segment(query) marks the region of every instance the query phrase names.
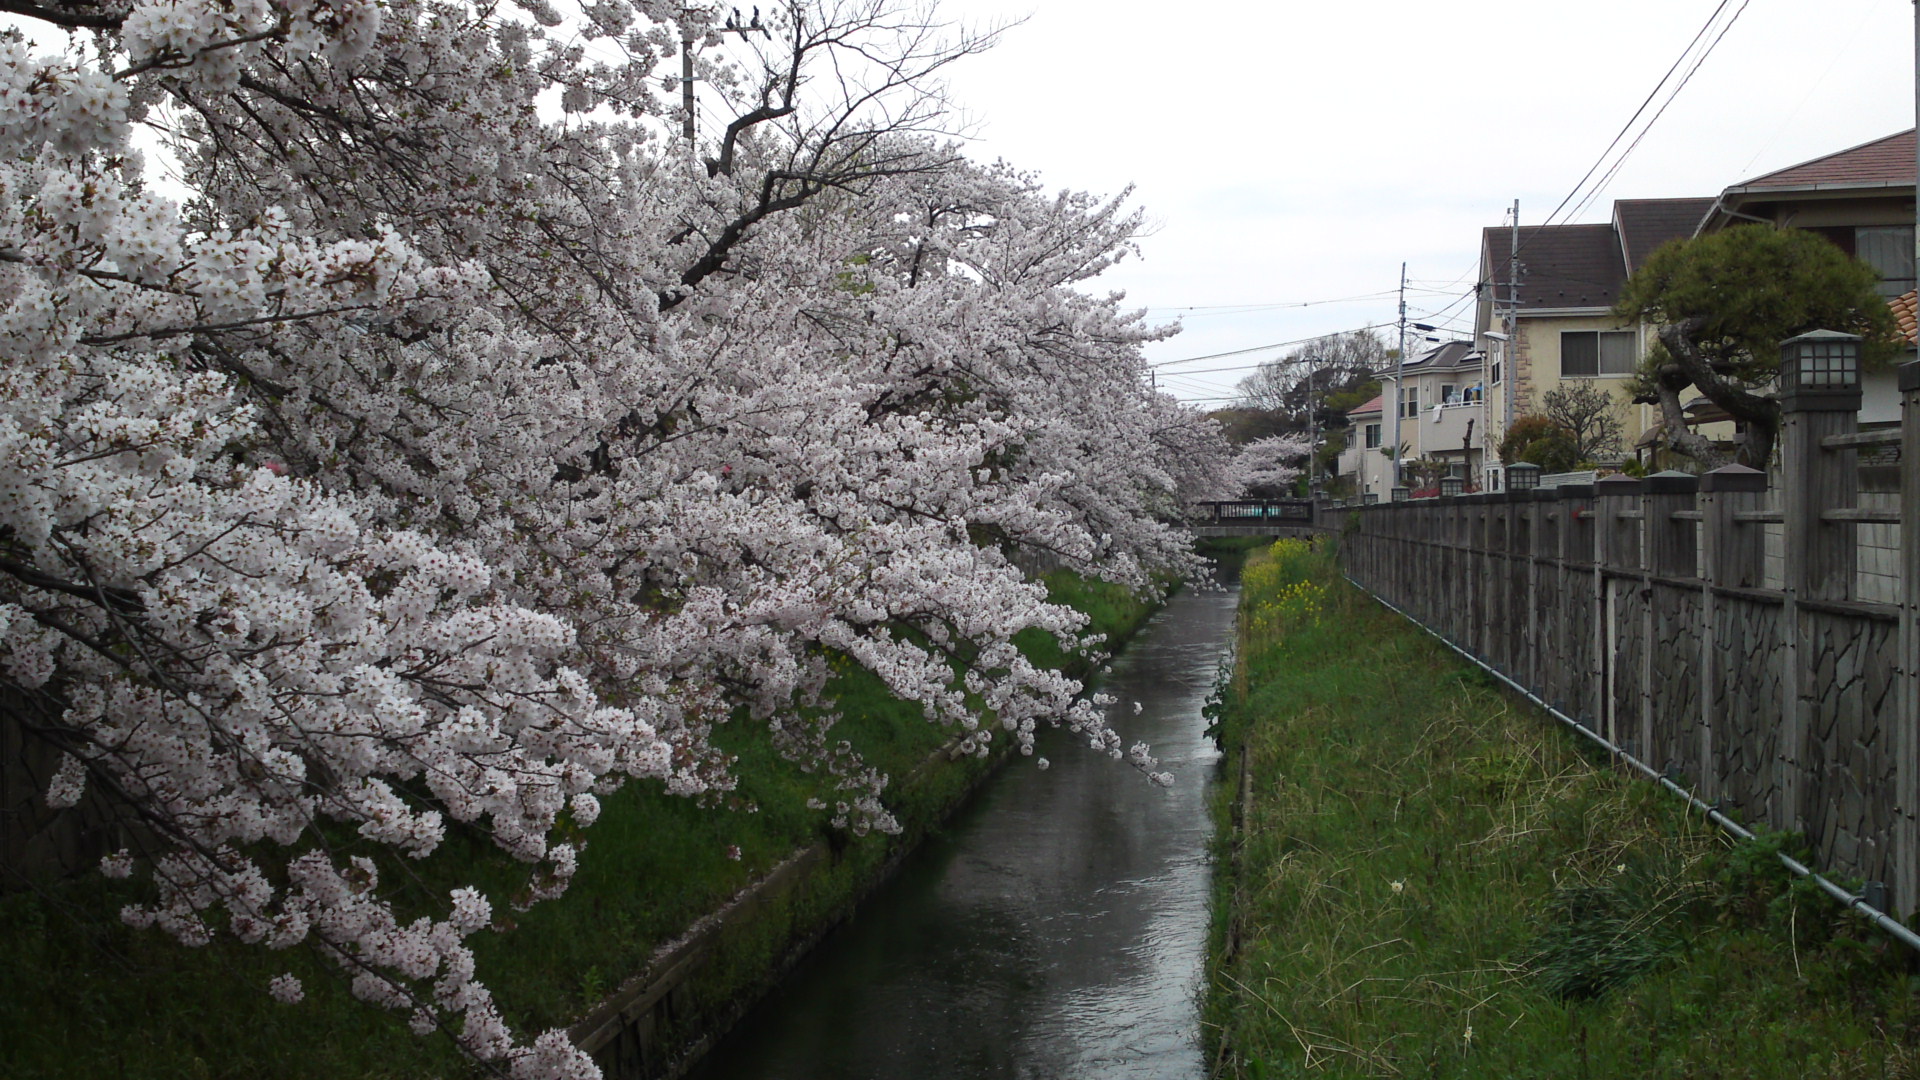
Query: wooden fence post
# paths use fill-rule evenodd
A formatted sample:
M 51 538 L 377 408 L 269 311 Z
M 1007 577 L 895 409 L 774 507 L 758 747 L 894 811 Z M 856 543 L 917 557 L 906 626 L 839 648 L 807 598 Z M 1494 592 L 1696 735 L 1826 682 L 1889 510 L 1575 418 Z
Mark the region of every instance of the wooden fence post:
M 1630 737 L 1639 724 L 1623 714 L 1617 658 L 1626 606 L 1622 589 L 1637 588 L 1637 582 L 1620 580 L 1619 574 L 1635 574 L 1640 570 L 1639 522 L 1621 515 L 1636 513 L 1641 480 L 1616 473 L 1595 483 L 1595 512 L 1596 552 L 1594 575 L 1594 633 L 1595 667 L 1600 676 L 1601 729 L 1606 738 L 1618 745 L 1623 738 Z
M 1696 577 L 1698 570 L 1697 531 L 1694 521 L 1674 518 L 1675 513 L 1693 509 L 1701 477 L 1678 471 L 1665 471 L 1646 477 L 1643 503 L 1645 514 L 1643 525 L 1646 538 L 1646 567 L 1651 573 L 1671 577 Z
M 1825 439 L 1856 433 L 1862 395 L 1856 380 L 1852 386 L 1804 388 L 1793 378 L 1791 363 L 1783 356 L 1780 402 L 1782 420 L 1779 443 L 1785 567 L 1782 627 L 1785 648 L 1783 725 L 1778 742 L 1779 787 L 1782 792 L 1784 819 L 1775 824 L 1791 831 L 1807 832 L 1804 770 L 1810 757 L 1807 744 L 1813 703 L 1812 642 L 1801 605 L 1808 601 L 1846 600 L 1853 590 L 1858 557 L 1852 523 L 1824 520 L 1826 510 L 1857 505 L 1858 471 L 1852 455 L 1825 447 Z
M 1758 589 L 1764 585 L 1764 531 L 1757 525 L 1738 521 L 1736 514 L 1764 509 L 1767 486 L 1766 473 L 1734 463 L 1708 472 L 1700 478 L 1702 522 L 1703 568 L 1708 583 L 1721 588 Z
M 1514 581 L 1524 610 L 1517 640 L 1513 643 L 1511 673 L 1532 692 L 1539 693 L 1538 660 L 1544 635 L 1541 614 L 1541 591 L 1539 579 L 1539 546 L 1541 542 L 1539 503 L 1535 496 L 1537 488 L 1516 492 L 1520 504 L 1512 509 L 1515 565 Z
M 1560 592 L 1562 639 L 1562 709 L 1590 728 L 1597 729 L 1601 708 L 1597 693 L 1600 681 L 1593 664 L 1595 656 L 1591 638 L 1594 610 L 1591 580 L 1597 562 L 1592 514 L 1594 489 L 1591 484 L 1563 484 L 1554 491 L 1560 502 Z M 1585 611 L 1587 617 L 1581 621 L 1577 613 Z
M 1485 493 L 1470 496 L 1466 525 L 1471 564 L 1469 570 L 1476 583 L 1474 620 L 1467 641 L 1470 653 L 1485 662 L 1491 654 L 1493 629 L 1500 617 L 1498 581 L 1493 576 L 1490 500 L 1498 496 Z
M 1893 853 L 1893 891 L 1896 910 L 1908 919 L 1920 910 L 1920 738 L 1920 736 L 1920 360 L 1902 365 L 1898 372 L 1902 403 L 1900 567 L 1902 574 L 1899 668 L 1899 704 L 1893 743 L 1897 755 Z
M 1457 642 L 1462 640 L 1463 614 L 1467 606 L 1467 591 L 1470 586 L 1463 568 L 1460 548 L 1462 508 L 1460 496 L 1443 498 L 1444 510 L 1437 537 L 1446 545 L 1440 567 L 1446 581 L 1443 596 L 1443 620 L 1449 640 Z
M 1535 693 L 1558 709 L 1566 696 L 1561 687 L 1566 664 L 1565 603 L 1563 565 L 1563 506 L 1555 490 L 1537 489 L 1534 510 L 1534 558 L 1538 636 L 1534 642 L 1533 655 Z
M 1764 535 L 1760 525 L 1740 523 L 1736 514 L 1763 509 L 1767 488 L 1766 473 L 1736 464 L 1710 471 L 1700 478 L 1702 572 L 1705 578 L 1702 597 L 1700 754 L 1702 798 L 1719 799 L 1725 788 L 1715 740 L 1717 712 L 1731 682 L 1740 678 L 1736 658 L 1726 654 L 1721 641 L 1721 589 L 1752 589 L 1762 586 L 1764 570 Z
M 1644 602 L 1641 660 L 1643 709 L 1642 759 L 1658 768 L 1680 767 L 1697 781 L 1703 765 L 1688 760 L 1697 752 L 1697 743 L 1688 746 L 1687 731 L 1698 711 L 1677 707 L 1689 690 L 1698 695 L 1702 688 L 1697 671 L 1688 673 L 1677 665 L 1691 651 L 1678 647 L 1683 634 L 1699 634 L 1698 616 L 1681 618 L 1688 592 L 1684 583 L 1699 577 L 1698 528 L 1694 512 L 1700 480 L 1697 475 L 1667 470 L 1646 477 L 1642 499 L 1644 563 L 1648 576 L 1640 592 Z M 1668 649 L 1681 655 L 1668 656 Z

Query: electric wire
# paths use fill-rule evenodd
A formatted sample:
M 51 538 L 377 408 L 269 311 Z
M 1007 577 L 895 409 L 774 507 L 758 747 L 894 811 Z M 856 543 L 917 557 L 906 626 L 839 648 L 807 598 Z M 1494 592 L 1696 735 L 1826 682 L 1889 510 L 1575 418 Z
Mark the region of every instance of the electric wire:
M 1881 12 L 1869 6 L 1843 45 L 1834 54 L 1820 75 L 1809 84 L 1800 99 L 1788 113 L 1774 125 L 1773 132 L 1754 154 L 1742 167 L 1741 172 L 1745 175 L 1772 148 L 1782 132 L 1788 129 L 1814 95 L 1832 74 L 1841 59 L 1854 53 L 1856 43 L 1867 26 Z
M 1527 247 L 1547 229 L 1555 225 L 1555 217 L 1581 194 L 1581 190 L 1645 112 L 1648 106 L 1672 80 L 1674 73 L 1692 56 L 1693 62 L 1626 148 L 1561 224 L 1582 212 L 1603 191 L 1652 128 L 1746 10 L 1751 0 L 1744 0 L 1696 57 L 1695 50 L 1712 29 L 1732 0 L 1722 0 L 1670 68 L 1590 168 L 1546 218 L 1528 234 L 1522 236 L 1508 258 L 1516 263 Z M 1522 228 L 1516 216 L 1510 227 L 1517 232 Z M 1508 282 L 1510 289 L 1516 283 Z
M 1660 118 L 1714 50 L 1746 9 L 1751 0 L 1742 0 L 1741 4 L 1702 54 L 1690 68 L 1680 82 L 1612 167 L 1570 217 L 1577 217 L 1606 188 L 1652 127 Z
M 1348 330 L 1334 331 L 1291 340 L 1173 360 L 1157 362 L 1147 365 L 1156 370 L 1179 364 L 1243 355 L 1307 343 L 1323 338 L 1386 328 L 1396 324 L 1389 322 L 1372 324 Z
M 1178 305 L 1152 306 L 1144 309 L 1148 312 L 1218 311 L 1231 314 L 1264 310 L 1298 308 L 1381 299 L 1393 295 L 1392 289 L 1380 292 L 1328 299 L 1305 301 L 1266 302 L 1232 305 Z
M 1543 226 L 1552 224 L 1556 215 L 1570 203 L 1632 128 L 1673 75 L 1692 53 L 1731 1 L 1722 0 L 1709 18 L 1628 120 L 1616 134 L 1594 163 L 1555 208 L 1543 221 Z

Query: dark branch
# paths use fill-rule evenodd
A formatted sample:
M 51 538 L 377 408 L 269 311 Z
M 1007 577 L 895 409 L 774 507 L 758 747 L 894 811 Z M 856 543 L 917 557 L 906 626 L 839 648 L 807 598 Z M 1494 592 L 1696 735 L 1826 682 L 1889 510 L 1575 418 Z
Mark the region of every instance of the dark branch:
M 27 585 L 44 590 L 62 593 L 91 601 L 114 610 L 126 613 L 137 613 L 144 610 L 144 604 L 138 595 L 127 589 L 79 584 L 50 575 L 28 565 L 0 555 L 0 569 Z
M 84 0 L 55 0 L 50 4 L 39 4 L 17 0 L 0 0 L 0 11 L 72 29 L 89 29 L 114 30 L 119 28 L 127 15 L 127 9 L 116 5 L 110 9 Z

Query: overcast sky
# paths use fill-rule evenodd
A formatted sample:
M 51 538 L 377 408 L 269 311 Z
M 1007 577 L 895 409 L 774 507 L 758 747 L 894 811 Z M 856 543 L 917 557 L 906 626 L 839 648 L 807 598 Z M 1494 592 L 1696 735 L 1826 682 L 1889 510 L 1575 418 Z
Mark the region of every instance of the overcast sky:
M 1393 321 L 1401 261 L 1408 263 L 1410 317 L 1468 314 L 1480 233 L 1519 199 L 1522 225 L 1538 224 L 1568 194 L 1717 11 L 1712 39 L 1742 0 L 1619 0 L 1603 5 L 1524 0 L 1144 4 L 1118 0 L 944 0 L 944 12 L 969 21 L 1028 16 L 994 51 L 954 69 L 953 89 L 977 122 L 976 155 L 1038 171 L 1050 186 L 1114 193 L 1131 184 L 1158 229 L 1143 241 L 1144 257 L 1103 277 L 1157 320 L 1184 314 L 1184 333 L 1149 350 L 1158 363 Z M 1910 127 L 1914 117 L 1914 6 L 1910 0 L 1751 0 L 1580 221 L 1607 221 L 1613 198 L 1712 196 L 1730 184 Z M 1276 351 L 1162 367 L 1162 384 L 1191 401 L 1227 395 L 1246 369 Z M 1355 297 L 1365 300 L 1235 312 L 1230 306 L 1296 304 Z M 1177 375 L 1235 365 L 1244 369 Z

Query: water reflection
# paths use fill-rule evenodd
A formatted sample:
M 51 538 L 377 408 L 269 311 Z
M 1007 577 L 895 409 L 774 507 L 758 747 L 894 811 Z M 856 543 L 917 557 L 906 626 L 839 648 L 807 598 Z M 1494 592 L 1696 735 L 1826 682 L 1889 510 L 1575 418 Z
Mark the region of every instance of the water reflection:
M 1127 744 L 1144 738 L 1178 780 L 1172 789 L 1153 788 L 1133 768 L 1087 751 L 1062 732 L 1045 733 L 1038 748 L 1054 765 L 1044 774 L 1023 760 L 1007 768 L 936 838 L 732 1034 L 693 1075 L 708 1080 L 842 1080 L 992 1077 L 1184 1078 L 1204 1076 L 1196 1013 L 1207 925 L 1209 823 L 1204 798 L 1217 755 L 1203 734 L 1202 706 L 1231 639 L 1234 597 L 1217 591 L 1181 593 L 1139 634 L 1103 685 L 1120 700 L 1113 721 Z

